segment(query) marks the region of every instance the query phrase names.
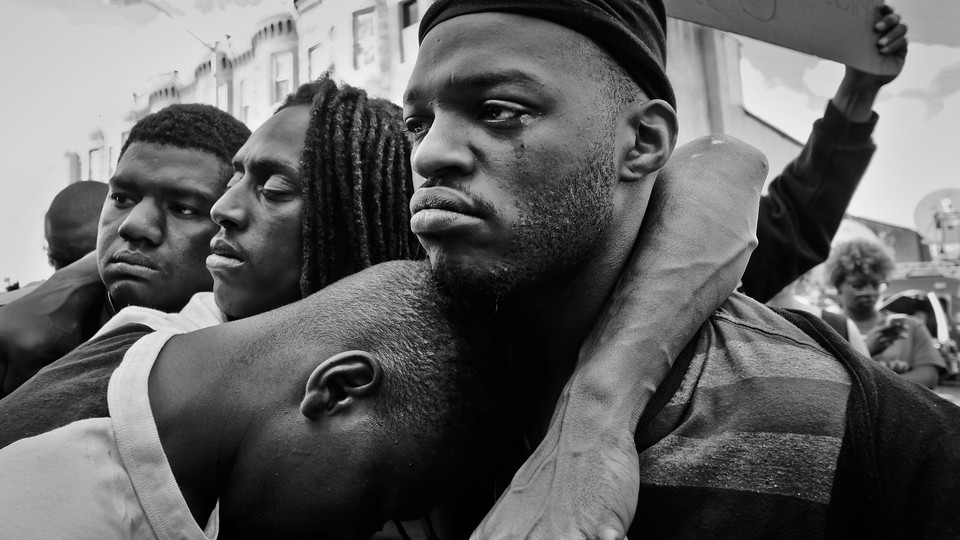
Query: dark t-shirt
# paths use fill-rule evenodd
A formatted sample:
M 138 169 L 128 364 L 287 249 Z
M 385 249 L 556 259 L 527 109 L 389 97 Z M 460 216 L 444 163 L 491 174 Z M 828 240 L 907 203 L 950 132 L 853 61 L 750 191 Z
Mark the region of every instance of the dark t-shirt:
M 120 365 L 128 349 L 138 340 L 153 330 L 143 325 L 127 325 L 106 334 L 75 349 L 62 358 L 46 367 L 12 393 L 0 400 L 0 449 L 18 440 L 58 428 L 78 420 L 100 417 L 109 417 L 107 402 L 107 389 L 112 372 Z

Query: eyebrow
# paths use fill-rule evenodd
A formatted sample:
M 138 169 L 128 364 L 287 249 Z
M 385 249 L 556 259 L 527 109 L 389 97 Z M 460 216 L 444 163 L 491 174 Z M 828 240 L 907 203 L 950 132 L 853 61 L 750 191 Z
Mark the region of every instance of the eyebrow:
M 490 73 L 481 73 L 461 76 L 453 75 L 448 79 L 448 83 L 444 85 L 443 90 L 455 92 L 459 91 L 484 89 L 497 86 L 512 84 L 534 87 L 538 89 L 544 88 L 544 84 L 537 78 L 524 71 L 516 69 L 509 69 Z M 405 92 L 403 100 L 405 105 L 414 104 L 421 101 L 424 93 L 422 89 L 415 87 L 411 87 Z
M 284 161 L 269 157 L 255 157 L 250 159 L 246 165 L 243 160 L 233 160 L 232 164 L 235 170 L 241 168 L 251 169 L 258 173 L 263 173 L 275 171 L 297 178 L 300 174 L 299 167 L 294 167 L 290 164 Z
M 220 196 L 220 193 L 197 187 L 191 183 L 184 185 L 175 185 L 165 184 L 161 185 L 157 188 L 149 187 L 147 191 L 155 189 L 165 198 L 179 199 L 196 198 L 217 200 Z M 114 176 L 108 181 L 111 190 L 115 187 L 121 189 L 139 192 L 145 191 L 136 182 L 123 176 Z

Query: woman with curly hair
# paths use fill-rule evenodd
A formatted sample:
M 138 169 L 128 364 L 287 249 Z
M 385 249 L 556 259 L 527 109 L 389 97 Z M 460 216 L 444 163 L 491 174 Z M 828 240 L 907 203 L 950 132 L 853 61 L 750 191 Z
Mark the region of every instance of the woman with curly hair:
M 838 290 L 845 313 L 854 322 L 865 337 L 868 349 L 873 359 L 897 372 L 907 379 L 930 388 L 935 388 L 940 372 L 947 367 L 934 347 L 931 335 L 922 322 L 914 317 L 877 310 L 876 305 L 894 266 L 891 257 L 881 245 L 864 239 L 855 239 L 836 246 L 827 264 L 827 268 L 831 281 Z

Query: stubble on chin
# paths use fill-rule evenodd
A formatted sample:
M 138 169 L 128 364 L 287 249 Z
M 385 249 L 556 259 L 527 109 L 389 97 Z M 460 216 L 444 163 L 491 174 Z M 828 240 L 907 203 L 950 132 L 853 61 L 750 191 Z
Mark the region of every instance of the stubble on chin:
M 481 310 L 485 312 L 496 312 L 501 304 L 507 296 L 511 288 L 508 282 L 509 271 L 495 264 L 481 265 L 441 258 L 432 264 L 432 279 L 439 291 L 450 298 L 463 307 L 473 310 Z

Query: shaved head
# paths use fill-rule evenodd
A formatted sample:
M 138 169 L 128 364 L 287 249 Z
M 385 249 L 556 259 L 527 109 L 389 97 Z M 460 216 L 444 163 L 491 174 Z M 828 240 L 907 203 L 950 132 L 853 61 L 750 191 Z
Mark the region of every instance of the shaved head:
M 45 221 L 45 234 L 49 261 L 55 270 L 68 265 L 90 252 L 95 250 L 99 217 L 108 191 L 108 186 L 104 183 L 92 181 L 81 181 L 67 186 L 55 196 L 46 214 Z

